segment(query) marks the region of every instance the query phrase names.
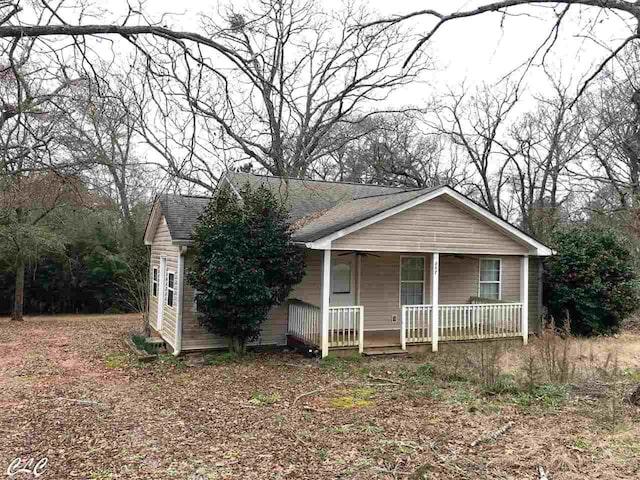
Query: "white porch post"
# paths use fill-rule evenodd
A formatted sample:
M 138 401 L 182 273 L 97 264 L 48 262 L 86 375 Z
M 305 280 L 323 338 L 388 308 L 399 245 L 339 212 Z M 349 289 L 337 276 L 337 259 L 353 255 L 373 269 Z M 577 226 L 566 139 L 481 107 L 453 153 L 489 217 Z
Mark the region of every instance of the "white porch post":
M 432 253 L 431 272 L 432 310 L 432 351 L 437 352 L 438 350 L 439 324 L 439 253 Z
M 323 253 L 321 276 L 321 349 L 323 358 L 328 355 L 329 347 L 329 317 L 330 295 L 331 260 L 331 249 L 324 249 Z
M 520 297 L 522 305 L 522 315 L 521 313 L 522 331 L 523 342 L 526 346 L 528 342 L 528 299 L 529 277 L 529 259 L 528 255 L 521 256 L 520 267 Z

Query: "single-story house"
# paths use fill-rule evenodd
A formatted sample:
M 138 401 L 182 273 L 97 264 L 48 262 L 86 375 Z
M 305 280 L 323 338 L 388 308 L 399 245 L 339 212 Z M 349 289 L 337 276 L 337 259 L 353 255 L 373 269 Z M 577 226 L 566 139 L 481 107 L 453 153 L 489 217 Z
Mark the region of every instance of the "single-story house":
M 414 189 L 300 179 L 287 179 L 243 173 L 228 173 L 222 179 L 218 188 L 231 188 L 237 194 L 243 184 L 265 185 L 279 194 L 287 202 L 294 227 L 293 240 L 305 249 L 306 275 L 292 292 L 288 301 L 270 312 L 256 345 L 283 346 L 295 341 L 318 349 L 325 356 L 335 349 L 356 349 L 361 352 L 384 347 L 404 350 L 421 346 L 437 350 L 439 342 L 515 337 L 527 342 L 529 332 L 539 324 L 541 309 L 541 259 L 552 254 L 551 249 L 448 186 Z M 149 321 L 151 328 L 159 333 L 174 353 L 227 347 L 225 339 L 211 333 L 199 325 L 194 298 L 194 291 L 184 279 L 190 262 L 191 232 L 210 197 L 163 195 L 155 201 L 144 236 L 145 243 L 151 246 Z

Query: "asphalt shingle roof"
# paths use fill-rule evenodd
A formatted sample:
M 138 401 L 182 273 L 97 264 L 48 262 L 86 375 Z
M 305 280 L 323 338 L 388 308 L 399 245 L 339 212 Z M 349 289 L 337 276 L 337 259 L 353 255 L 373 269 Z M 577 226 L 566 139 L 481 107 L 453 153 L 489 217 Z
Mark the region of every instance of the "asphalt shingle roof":
M 287 179 L 243 173 L 227 173 L 227 179 L 237 191 L 247 184 L 254 188 L 260 185 L 264 185 L 276 192 L 287 206 L 296 231 L 293 235 L 294 240 L 304 242 L 313 241 L 413 199 L 428 192 L 433 189 L 415 189 L 336 182 L 329 182 L 301 179 Z M 165 215 L 173 240 L 189 240 L 194 225 L 211 198 L 170 195 L 165 195 L 160 198 L 162 213 Z
M 159 197 L 162 214 L 165 216 L 172 240 L 190 240 L 193 227 L 197 222 L 200 215 L 211 199 L 208 197 L 204 197 L 173 195 L 163 195 Z

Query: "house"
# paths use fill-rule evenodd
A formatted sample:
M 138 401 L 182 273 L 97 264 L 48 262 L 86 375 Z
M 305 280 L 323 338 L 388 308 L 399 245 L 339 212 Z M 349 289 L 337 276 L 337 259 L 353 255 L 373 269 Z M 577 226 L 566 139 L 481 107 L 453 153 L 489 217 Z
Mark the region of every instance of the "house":
M 361 352 L 381 347 L 402 349 L 429 348 L 437 352 L 439 342 L 501 338 L 521 338 L 526 343 L 530 331 L 538 325 L 541 308 L 541 259 L 553 253 L 549 248 L 448 186 L 423 189 L 414 189 L 296 179 L 286 179 L 242 173 L 229 173 L 221 180 L 219 188 L 231 188 L 237 193 L 241 184 L 265 185 L 279 194 L 288 205 L 295 228 L 292 239 L 305 248 L 306 274 L 292 292 L 288 301 L 270 312 L 256 345 L 283 345 L 299 342 L 320 349 L 323 356 L 335 350 L 356 349 Z M 199 326 L 194 299 L 194 291 L 184 280 L 190 262 L 191 230 L 210 198 L 165 195 L 155 202 L 145 233 L 145 243 L 151 246 L 149 322 L 175 353 L 227 347 L 224 339 Z

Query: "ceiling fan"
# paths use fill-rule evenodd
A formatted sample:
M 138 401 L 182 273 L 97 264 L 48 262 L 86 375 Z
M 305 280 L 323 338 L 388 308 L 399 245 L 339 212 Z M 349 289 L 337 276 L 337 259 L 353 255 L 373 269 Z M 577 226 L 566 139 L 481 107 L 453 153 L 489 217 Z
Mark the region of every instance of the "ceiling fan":
M 351 255 L 366 257 L 367 256 L 371 256 L 380 258 L 380 255 L 365 252 L 357 251 L 353 250 L 355 251 L 350 252 L 346 252 L 344 253 L 338 254 L 338 256 L 342 256 Z
M 457 259 L 471 259 L 474 257 L 470 257 L 462 254 L 444 254 L 443 257 L 453 257 Z

